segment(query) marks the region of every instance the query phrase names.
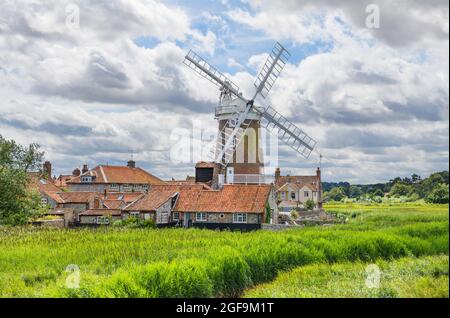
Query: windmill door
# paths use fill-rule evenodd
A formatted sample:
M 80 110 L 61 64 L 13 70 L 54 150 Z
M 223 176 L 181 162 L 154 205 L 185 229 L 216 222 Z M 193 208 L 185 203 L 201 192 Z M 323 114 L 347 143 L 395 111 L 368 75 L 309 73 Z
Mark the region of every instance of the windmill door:
M 234 167 L 227 167 L 227 169 L 226 180 L 228 184 L 233 184 L 234 182 Z

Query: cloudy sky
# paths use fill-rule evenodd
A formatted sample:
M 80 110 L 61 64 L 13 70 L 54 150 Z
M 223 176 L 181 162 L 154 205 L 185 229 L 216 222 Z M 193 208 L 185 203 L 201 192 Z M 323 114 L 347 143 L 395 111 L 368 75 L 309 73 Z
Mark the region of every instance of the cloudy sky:
M 449 145 L 449 6 L 447 0 L 369 0 L 301 0 L 274 1 L 268 0 L 192 1 L 172 0 L 108 1 L 80 0 L 3 0 L 0 5 L 0 134 L 22 143 L 39 142 L 57 173 L 68 173 L 81 164 L 122 164 L 130 158 L 129 150 L 133 150 L 138 165 L 163 178 L 181 178 L 193 173 L 193 164 L 174 161 L 170 150 L 199 125 L 206 131 L 215 131 L 214 109 L 219 96 L 216 87 L 198 77 L 181 63 L 190 47 L 233 80 L 245 94 L 252 94 L 254 77 L 277 40 L 291 52 L 291 59 L 267 99 L 260 102 L 271 105 L 305 130 L 317 140 L 319 152 L 323 154 L 323 174 L 326 181 L 376 182 L 417 173 L 424 176 L 434 171 L 448 169 Z M 293 173 L 313 173 L 318 163 L 316 152 L 307 161 L 285 146 L 280 146 L 279 163 L 283 171 Z M 379 28 L 367 17 L 374 13 L 370 3 L 379 6 Z

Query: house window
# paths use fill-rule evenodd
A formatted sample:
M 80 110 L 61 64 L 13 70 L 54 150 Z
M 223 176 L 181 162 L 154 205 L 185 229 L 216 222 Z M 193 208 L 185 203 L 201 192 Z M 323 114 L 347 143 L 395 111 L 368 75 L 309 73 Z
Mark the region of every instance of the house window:
M 88 176 L 84 176 L 81 178 L 81 182 L 84 183 L 88 183 L 92 182 L 92 177 Z
M 115 184 L 111 184 L 110 187 L 111 190 L 119 190 L 119 185 L 114 183 Z
M 110 223 L 110 220 L 108 216 L 98 216 L 96 222 L 98 223 L 96 224 L 101 224 L 106 225 Z
M 296 198 L 295 192 L 291 192 L 291 199 L 293 200 L 297 199 Z
M 178 212 L 174 212 L 173 215 L 173 220 L 175 221 L 179 221 L 180 219 L 180 213 Z
M 199 212 L 201 213 L 196 213 L 196 221 L 201 221 L 199 222 L 206 221 L 207 221 L 207 214 L 204 212 Z
M 145 184 L 141 187 L 145 190 L 148 190 L 149 186 L 148 184 Z
M 305 197 L 309 197 L 309 191 L 304 191 L 304 195 Z
M 140 214 L 140 212 L 130 212 L 130 217 L 137 218 L 139 218 Z
M 129 184 L 125 184 L 123 187 L 123 191 L 128 191 L 126 192 L 132 191 L 132 186 Z
M 237 213 L 233 214 L 233 223 L 247 223 L 247 214 L 243 213 Z
M 48 199 L 46 198 L 41 198 L 41 203 L 44 204 L 48 204 Z
M 285 192 L 281 192 L 281 196 L 282 200 L 285 200 L 286 198 L 286 193 Z
M 143 188 L 142 185 L 138 184 L 136 185 L 134 185 L 134 190 L 137 191 L 142 191 Z

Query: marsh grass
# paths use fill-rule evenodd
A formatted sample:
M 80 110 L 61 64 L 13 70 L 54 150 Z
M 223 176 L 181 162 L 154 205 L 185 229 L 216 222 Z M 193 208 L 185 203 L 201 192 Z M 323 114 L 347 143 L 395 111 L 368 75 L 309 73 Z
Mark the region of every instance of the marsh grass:
M 237 296 L 250 287 L 272 280 L 281 272 L 309 264 L 324 264 L 340 262 L 367 262 L 383 259 L 441 254 L 448 254 L 448 206 L 352 206 L 337 206 L 327 207 L 334 213 L 343 213 L 348 219 L 347 223 L 331 227 L 311 227 L 280 232 L 258 231 L 246 233 L 192 229 L 143 229 L 109 228 L 67 230 L 27 228 L 0 228 L 0 297 L 218 297 Z M 75 263 L 80 269 L 80 289 L 65 288 L 66 266 Z
M 448 255 L 438 255 L 418 258 L 413 257 L 403 258 L 392 261 L 379 260 L 375 262 L 380 270 L 379 286 L 366 284 L 368 263 L 357 262 L 351 263 L 342 263 L 330 265 L 326 264 L 315 264 L 297 268 L 289 272 L 280 274 L 275 281 L 261 285 L 246 292 L 244 297 L 258 298 L 260 297 L 295 298 L 391 298 L 395 297 L 402 298 L 434 298 L 438 297 L 449 298 L 449 262 Z

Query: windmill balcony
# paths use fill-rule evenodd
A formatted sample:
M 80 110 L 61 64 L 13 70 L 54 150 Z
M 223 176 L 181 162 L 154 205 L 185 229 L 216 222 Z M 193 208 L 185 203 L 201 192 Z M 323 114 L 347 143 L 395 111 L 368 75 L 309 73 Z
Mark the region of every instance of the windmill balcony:
M 221 115 L 229 114 L 233 114 L 240 109 L 235 105 L 230 105 L 228 106 L 219 106 L 215 108 L 215 116 L 217 117 Z
M 274 182 L 274 176 L 269 175 L 255 174 L 235 174 L 234 173 L 232 182 L 228 182 L 228 183 L 237 184 L 270 184 Z

